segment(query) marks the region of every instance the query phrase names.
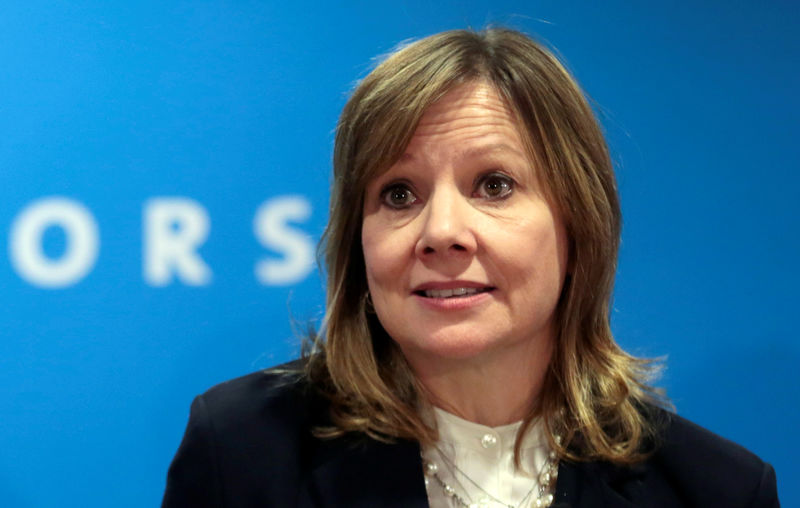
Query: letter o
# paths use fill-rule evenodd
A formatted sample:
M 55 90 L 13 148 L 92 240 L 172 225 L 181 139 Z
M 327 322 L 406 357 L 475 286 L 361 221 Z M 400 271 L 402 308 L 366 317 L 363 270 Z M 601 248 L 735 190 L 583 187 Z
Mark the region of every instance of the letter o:
M 88 209 L 76 201 L 61 197 L 49 197 L 37 200 L 30 204 L 15 218 L 10 230 L 10 260 L 15 270 L 20 277 L 33 285 L 45 288 L 62 288 L 75 284 L 89 273 L 95 264 L 99 249 L 99 230 L 94 218 Z M 64 230 L 66 238 L 66 247 L 64 253 L 57 259 L 50 258 L 42 250 L 42 238 L 46 229 L 56 225 Z

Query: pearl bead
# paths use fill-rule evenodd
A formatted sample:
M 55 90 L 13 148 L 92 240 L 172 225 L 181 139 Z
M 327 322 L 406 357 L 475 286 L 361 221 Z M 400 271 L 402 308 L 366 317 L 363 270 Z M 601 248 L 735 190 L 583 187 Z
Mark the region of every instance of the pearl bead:
M 487 448 L 487 449 L 493 446 L 497 443 L 497 438 L 495 435 L 486 433 L 481 439 L 481 444 L 483 448 Z
M 551 476 L 549 470 L 545 470 L 540 474 L 539 481 L 542 486 L 548 486 L 551 480 Z
M 445 485 L 444 488 L 445 494 L 449 497 L 451 497 L 455 495 L 455 492 L 453 488 L 449 485 Z
M 437 473 L 438 471 L 438 465 L 432 462 L 427 462 L 425 465 L 425 471 L 426 475 L 431 476 Z
M 552 503 L 553 502 L 553 498 L 552 494 L 548 494 L 538 499 L 537 499 L 534 504 L 535 507 L 540 508 L 544 508 L 549 507 Z

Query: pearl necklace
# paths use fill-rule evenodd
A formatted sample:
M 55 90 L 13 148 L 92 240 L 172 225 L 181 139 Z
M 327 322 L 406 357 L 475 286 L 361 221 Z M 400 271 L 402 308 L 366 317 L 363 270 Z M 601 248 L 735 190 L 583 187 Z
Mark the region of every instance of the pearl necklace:
M 539 480 L 537 497 L 530 506 L 537 508 L 545 508 L 550 506 L 554 499 L 554 482 L 558 474 L 558 457 L 554 451 L 550 451 L 539 475 Z M 441 487 L 447 497 L 451 498 L 457 506 L 464 508 L 479 508 L 485 505 L 488 499 L 484 498 L 480 503 L 469 502 L 456 492 L 455 488 L 443 480 L 439 474 L 439 467 L 434 461 L 424 461 L 425 485 L 428 486 L 431 478 Z M 537 484 L 527 493 L 519 503 L 515 505 L 499 500 L 484 489 L 467 475 L 437 447 L 436 450 L 453 473 L 453 477 L 458 481 L 455 474 L 457 472 L 494 501 L 508 508 L 522 508 L 537 488 Z

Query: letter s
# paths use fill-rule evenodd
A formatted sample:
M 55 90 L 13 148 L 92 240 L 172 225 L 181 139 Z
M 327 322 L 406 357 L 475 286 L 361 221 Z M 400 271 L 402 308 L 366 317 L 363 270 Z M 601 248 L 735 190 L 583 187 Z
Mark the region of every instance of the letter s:
M 308 235 L 289 226 L 289 221 L 300 222 L 307 220 L 311 214 L 311 206 L 306 198 L 299 196 L 283 196 L 266 201 L 259 206 L 254 218 L 254 232 L 261 245 L 276 252 L 283 254 L 283 260 L 263 259 L 255 264 L 255 274 L 258 281 L 265 285 L 289 285 L 300 281 L 312 271 L 314 263 L 314 245 Z

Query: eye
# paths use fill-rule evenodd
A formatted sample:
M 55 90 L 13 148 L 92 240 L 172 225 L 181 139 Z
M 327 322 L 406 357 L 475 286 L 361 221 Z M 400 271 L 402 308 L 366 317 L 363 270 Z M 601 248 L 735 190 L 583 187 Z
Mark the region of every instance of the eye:
M 514 186 L 514 181 L 508 176 L 498 173 L 493 173 L 483 176 L 478 179 L 475 191 L 475 196 L 493 200 L 497 200 L 506 198 L 512 193 Z
M 383 204 L 395 209 L 402 209 L 408 207 L 417 201 L 417 198 L 405 183 L 393 183 L 383 189 L 381 193 L 381 200 Z

